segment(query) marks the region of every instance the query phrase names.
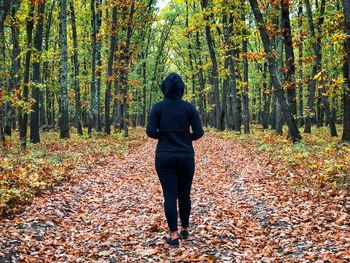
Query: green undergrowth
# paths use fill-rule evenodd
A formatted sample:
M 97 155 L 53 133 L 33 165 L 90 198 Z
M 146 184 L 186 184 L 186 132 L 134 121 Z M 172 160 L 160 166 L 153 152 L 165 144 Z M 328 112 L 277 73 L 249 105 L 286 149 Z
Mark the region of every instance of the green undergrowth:
M 312 134 L 302 134 L 303 140 L 298 143 L 294 144 L 287 138 L 287 130 L 284 131 L 284 135 L 277 135 L 273 130 L 263 130 L 257 126 L 253 126 L 252 134 L 240 134 L 230 131 L 214 133 L 222 137 L 228 139 L 232 139 L 239 140 L 244 143 L 253 147 L 256 151 L 267 153 L 272 160 L 282 165 L 289 171 L 283 171 L 283 175 L 287 172 L 292 172 L 302 178 L 305 183 L 317 184 L 322 186 L 326 183 L 327 186 L 331 186 L 336 189 L 345 189 L 350 190 L 350 145 L 342 142 L 340 137 L 331 137 L 327 127 L 318 128 L 313 129 Z M 338 127 L 338 133 L 341 134 L 341 127 Z
M 13 134 L 12 138 L 8 137 L 5 144 L 0 147 L 0 217 L 23 209 L 24 205 L 30 203 L 35 196 L 43 192 L 43 190 L 52 188 L 57 183 L 68 178 L 78 172 L 78 167 L 101 164 L 108 158 L 115 156 L 123 157 L 131 147 L 141 142 L 145 139 L 143 130 L 139 129 L 130 130 L 130 137 L 125 139 L 122 133 L 115 133 L 110 136 L 99 134 L 91 136 L 80 136 L 73 132 L 69 140 L 60 140 L 58 132 L 45 132 L 41 133 L 41 143 L 35 145 L 29 143 L 26 150 L 22 151 L 18 139 L 18 134 Z

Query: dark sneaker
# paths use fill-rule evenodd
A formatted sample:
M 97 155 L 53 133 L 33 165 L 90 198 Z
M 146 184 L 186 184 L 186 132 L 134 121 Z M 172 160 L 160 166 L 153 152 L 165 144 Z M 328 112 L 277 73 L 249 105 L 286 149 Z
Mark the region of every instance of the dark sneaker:
M 179 239 L 177 238 L 178 239 L 173 239 L 170 237 L 169 236 L 166 240 L 166 243 L 170 245 L 171 247 L 175 247 L 179 246 Z
M 187 239 L 189 236 L 189 232 L 187 230 L 184 230 L 180 231 L 180 238 L 183 239 Z

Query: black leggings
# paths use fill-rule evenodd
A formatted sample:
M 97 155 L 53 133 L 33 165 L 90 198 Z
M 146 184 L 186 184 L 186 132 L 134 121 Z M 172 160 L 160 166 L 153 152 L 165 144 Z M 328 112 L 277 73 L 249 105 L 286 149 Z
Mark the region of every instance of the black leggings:
M 162 186 L 164 198 L 164 205 L 165 213 L 170 231 L 177 231 L 177 199 L 179 202 L 179 208 L 181 223 L 182 227 L 187 228 L 189 225 L 189 220 L 191 209 L 191 203 L 190 194 L 194 171 L 195 166 L 194 157 L 174 157 L 162 156 L 157 154 L 156 159 L 156 170 Z

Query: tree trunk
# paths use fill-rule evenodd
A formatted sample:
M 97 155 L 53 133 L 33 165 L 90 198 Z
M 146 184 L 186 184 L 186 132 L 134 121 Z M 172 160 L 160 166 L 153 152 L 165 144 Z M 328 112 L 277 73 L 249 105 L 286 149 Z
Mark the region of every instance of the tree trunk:
M 0 0 L 0 8 L 1 6 L 0 13 L 0 141 L 5 141 L 4 129 L 3 110 L 3 102 L 1 101 L 5 101 L 5 98 L 2 98 L 5 96 L 6 84 L 6 78 L 5 74 L 6 68 L 5 69 L 6 61 L 5 39 L 4 28 L 4 21 L 7 15 L 7 11 L 4 6 L 3 0 Z
M 34 7 L 35 6 L 31 5 L 28 17 L 30 17 L 29 18 L 26 25 L 27 41 L 27 49 L 25 57 L 24 79 L 23 80 L 23 97 L 20 99 L 23 99 L 25 103 L 28 103 L 28 86 L 29 80 L 30 68 L 32 49 L 32 41 L 33 21 L 32 19 L 33 15 Z M 20 107 L 19 111 L 20 135 L 21 147 L 25 148 L 27 144 L 27 136 L 28 114 L 26 109 L 23 113 L 21 108 Z
M 79 135 L 83 135 L 83 132 L 81 118 L 81 104 L 80 85 L 80 80 L 79 82 L 80 69 L 79 59 L 78 48 L 77 32 L 76 25 L 76 19 L 74 5 L 73 0 L 68 3 L 70 4 L 71 18 L 72 33 L 73 41 L 73 45 L 74 51 L 73 49 L 74 71 L 74 78 L 75 100 L 75 120 L 77 131 Z
M 258 106 L 257 119 L 257 123 L 261 124 L 262 122 L 263 109 L 262 106 L 263 92 L 262 87 L 263 89 L 262 85 L 257 85 L 258 97 Z
M 206 21 L 205 30 L 208 47 L 212 64 L 212 73 L 214 92 L 215 114 L 215 126 L 218 130 L 222 130 L 221 119 L 221 108 L 220 103 L 219 84 L 219 80 L 218 67 L 217 60 L 214 47 L 214 41 L 213 41 L 211 33 L 210 20 L 208 15 L 204 15 L 204 20 Z M 201 0 L 202 8 L 205 11 L 208 7 L 208 0 Z
M 298 59 L 299 71 L 299 88 L 299 103 L 298 118 L 298 122 L 300 128 L 304 125 L 304 104 L 303 83 L 303 40 L 304 40 L 303 36 L 300 36 L 300 41 L 298 49 L 299 49 Z M 300 1 L 298 9 L 298 27 L 302 29 L 303 19 L 303 12 L 302 1 Z
M 330 116 L 329 122 L 331 135 L 332 137 L 336 137 L 338 136 L 336 126 L 336 111 L 334 107 L 330 108 L 329 118 Z
M 186 34 L 188 45 L 187 45 L 189 56 L 189 60 L 191 75 L 192 94 L 192 104 L 195 105 L 196 103 L 196 99 L 195 101 L 196 96 L 195 91 L 195 75 L 193 62 L 193 58 L 191 40 L 191 36 L 188 29 L 189 29 L 189 7 L 188 0 L 186 0 L 186 27 L 188 31 Z
M 121 122 L 120 124 L 121 118 L 120 119 L 121 112 L 121 105 L 120 100 L 116 97 L 120 95 L 120 79 L 121 78 L 117 77 L 114 82 L 114 103 L 113 108 L 112 119 L 114 126 L 115 129 L 120 129 L 121 127 Z M 120 72 L 116 70 L 115 74 L 120 74 Z
M 270 123 L 270 111 L 271 97 L 271 93 L 270 84 L 268 87 L 267 78 L 267 73 L 268 67 L 266 61 L 263 66 L 263 100 L 264 104 L 263 109 L 263 114 L 262 123 L 263 129 L 268 129 L 268 127 Z
M 295 59 L 293 47 L 292 35 L 290 19 L 289 4 L 289 0 L 282 0 L 281 3 L 282 28 L 283 30 L 283 38 L 285 46 L 286 62 L 285 80 L 285 84 L 287 89 L 288 102 L 292 113 L 296 118 L 297 114 L 296 93 L 295 69 Z
M 54 124 L 54 110 L 52 107 L 52 101 L 53 93 L 50 88 L 49 86 L 50 75 L 49 62 L 45 61 L 43 65 L 43 74 L 44 82 L 46 86 L 45 91 L 46 111 L 45 109 L 46 117 L 46 118 L 43 124 L 53 128 Z M 45 32 L 45 45 L 44 49 L 47 53 L 49 49 L 50 40 L 50 36 L 52 21 L 53 12 L 55 5 L 57 1 L 53 0 L 51 4 L 49 13 L 47 19 L 46 27 Z
M 102 46 L 102 42 L 98 37 L 96 44 L 96 62 L 99 69 L 97 70 L 96 71 L 96 81 L 95 92 L 96 90 L 95 99 L 95 110 L 94 114 L 96 131 L 99 132 L 103 131 L 102 130 L 101 125 L 101 71 L 102 64 L 101 55 Z M 102 12 L 100 8 L 101 4 L 101 0 L 96 0 L 96 20 L 95 18 L 96 26 L 96 34 L 99 34 L 101 28 L 102 18 Z
M 34 49 L 36 50 L 37 54 L 36 53 L 37 59 L 33 63 L 33 79 L 34 85 L 32 88 L 32 97 L 35 101 L 32 106 L 32 110 L 30 116 L 30 141 L 35 144 L 40 142 L 40 138 L 39 127 L 40 126 L 39 119 L 40 110 L 39 106 L 40 100 L 40 91 L 39 86 L 41 82 L 41 71 L 40 54 L 42 50 L 43 37 L 44 19 L 45 6 L 45 2 L 39 2 L 38 7 L 37 14 L 38 18 L 36 26 L 36 30 L 34 38 Z
M 276 123 L 277 117 L 275 116 L 277 116 L 276 112 L 277 104 L 276 93 L 272 86 L 272 83 L 270 82 L 271 89 L 272 93 L 271 97 L 272 103 L 272 108 L 271 115 L 270 119 L 271 129 L 276 129 Z
M 145 24 L 148 26 L 147 29 L 142 38 L 142 46 L 140 54 L 141 60 L 142 62 L 140 72 L 143 87 L 142 92 L 140 99 L 141 102 L 142 100 L 142 111 L 140 121 L 140 125 L 145 127 L 146 123 L 147 113 L 147 82 L 148 84 L 147 77 L 148 77 L 147 70 L 147 60 L 149 53 L 150 43 L 152 36 L 153 28 L 149 25 L 151 24 Z M 148 5 L 148 16 L 149 14 L 150 16 L 153 11 L 152 7 L 155 1 L 156 0 L 149 0 Z M 145 42 L 146 39 L 146 46 L 144 46 Z
M 142 50 L 142 70 L 141 68 L 142 74 L 143 92 L 142 91 L 143 106 L 142 117 L 141 121 L 141 125 L 144 126 L 146 125 L 147 113 L 147 76 L 148 78 L 147 71 L 147 60 L 149 53 L 150 43 L 152 36 L 152 29 L 151 27 L 148 31 L 147 44 L 145 50 Z
M 282 82 L 282 73 L 281 69 L 283 68 L 283 52 L 284 50 L 283 39 L 282 35 L 278 35 L 278 36 L 274 38 L 275 42 L 275 46 L 277 47 L 277 51 L 280 55 L 276 59 L 277 75 L 279 80 Z M 275 116 L 276 120 L 275 121 L 275 130 L 277 134 L 282 135 L 283 133 L 283 115 L 281 109 L 281 105 L 278 99 L 274 102 L 276 103 L 275 108 Z M 282 12 L 280 12 L 278 17 L 278 21 L 275 22 L 277 22 L 278 30 L 282 30 Z
M 346 53 L 346 59 L 344 65 L 344 76 L 346 80 L 345 84 L 344 85 L 343 101 L 344 105 L 343 124 L 343 129 L 342 140 L 349 142 L 350 142 L 350 36 L 350 4 L 349 0 L 343 0 L 343 7 L 345 23 L 345 32 L 347 36 L 345 43 Z
M 232 49 L 230 41 L 231 33 L 232 33 L 229 27 L 227 14 L 223 14 L 223 30 L 224 40 L 225 52 L 224 67 L 225 71 L 229 71 L 230 65 L 230 57 L 232 53 Z M 228 124 L 228 92 L 230 91 L 230 87 L 231 81 L 230 74 L 227 75 L 229 76 L 225 76 L 223 81 L 222 90 L 222 115 L 224 116 L 224 120 L 222 124 L 222 127 L 223 131 L 226 127 L 226 124 Z
M 204 77 L 203 68 L 202 57 L 200 53 L 201 51 L 201 45 L 199 36 L 199 32 L 197 30 L 196 35 L 196 50 L 198 54 L 198 74 L 200 90 L 199 96 L 201 101 L 199 105 L 202 119 L 204 125 L 207 125 L 207 119 L 206 100 L 204 95 L 205 85 L 205 81 Z
M 314 77 L 320 72 L 321 68 L 321 59 L 322 61 L 321 52 L 320 39 L 316 37 L 315 29 L 314 25 L 312 12 L 310 2 L 309 0 L 304 0 L 308 19 L 309 29 L 311 33 L 312 41 L 312 47 L 314 52 L 315 58 L 315 63 L 313 67 L 312 73 L 311 80 L 309 87 L 308 107 L 306 116 L 305 121 L 305 126 L 304 133 L 311 133 L 312 117 L 315 115 L 314 110 L 314 100 L 316 88 L 316 80 Z M 320 17 L 318 25 L 318 29 L 320 29 L 324 21 L 323 17 L 325 4 L 325 0 L 322 0 L 321 7 Z
M 276 117 L 275 128 L 276 134 L 281 135 L 283 134 L 283 117 L 282 113 L 281 106 L 278 99 L 276 101 Z
M 88 118 L 89 120 L 88 113 L 88 106 L 84 106 L 83 108 L 82 106 L 82 117 L 83 127 L 88 127 Z M 84 56 L 83 61 L 83 76 L 88 78 L 89 75 L 87 67 L 87 60 L 86 56 Z M 89 92 L 89 89 L 87 85 L 84 85 L 84 90 L 82 98 L 82 100 L 84 103 L 84 104 L 88 101 L 87 96 Z
M 317 128 L 323 127 L 324 125 L 324 110 L 323 106 L 321 102 L 321 91 L 319 88 L 318 90 L 317 102 L 316 107 L 317 111 L 316 118 L 316 124 Z
M 61 53 L 60 60 L 60 91 L 61 89 L 60 98 L 60 112 L 59 116 L 60 134 L 60 139 L 68 138 L 70 137 L 69 128 L 69 120 L 68 97 L 68 57 L 67 34 L 67 0 L 60 0 L 60 14 L 59 21 L 60 25 L 59 40 L 59 44 Z
M 240 118 L 239 110 L 240 102 L 238 98 L 237 91 L 236 71 L 235 64 L 233 58 L 235 55 L 233 44 L 231 39 L 230 39 L 233 33 L 233 18 L 231 15 L 228 21 L 227 16 L 228 15 L 224 15 L 224 42 L 227 49 L 225 59 L 229 69 L 229 73 L 228 84 L 230 94 L 229 99 L 230 103 L 229 104 L 230 112 L 232 116 L 230 116 L 229 127 L 236 131 L 241 131 Z M 222 103 L 222 114 L 228 115 L 227 104 L 226 98 Z M 224 88 L 223 93 L 226 93 L 226 90 Z
M 243 99 L 243 115 L 244 133 L 248 134 L 249 132 L 250 134 L 250 122 L 249 101 L 249 92 L 248 87 L 249 89 L 248 76 L 248 69 L 249 71 L 248 64 L 248 60 L 247 55 L 246 55 L 248 51 L 247 47 L 248 43 L 246 36 L 246 30 L 244 30 L 243 33 L 242 49 L 244 57 L 243 58 L 243 80 L 244 84 Z M 245 21 L 245 14 L 243 14 L 242 17 L 242 21 Z
M 270 38 L 267 31 L 265 22 L 259 7 L 257 0 L 249 0 L 251 5 L 254 16 L 257 22 L 260 33 L 264 47 L 265 52 L 267 55 L 267 61 L 269 69 L 272 84 L 273 84 L 277 97 L 281 106 L 282 112 L 288 126 L 291 138 L 293 142 L 297 142 L 297 141 L 301 140 L 301 136 L 299 132 L 298 128 L 289 106 L 286 101 L 285 96 L 280 80 L 278 79 L 277 72 L 278 71 L 276 62 L 274 54 L 272 48 L 271 50 L 271 45 Z
M 129 136 L 128 131 L 128 109 L 127 105 L 128 101 L 128 81 L 127 83 L 128 77 L 130 64 L 131 54 L 130 48 L 132 33 L 132 27 L 130 24 L 127 26 L 126 35 L 126 42 L 124 50 L 124 63 L 122 73 L 122 80 L 121 85 L 122 83 L 123 97 L 123 120 L 124 136 L 127 137 Z M 130 9 L 129 20 L 132 22 L 135 11 L 135 1 L 133 0 Z
M 92 75 L 91 80 L 90 101 L 89 115 L 88 122 L 88 133 L 90 137 L 92 134 L 92 130 L 95 118 L 94 113 L 95 115 L 96 109 L 96 97 L 95 99 L 96 93 L 96 63 L 97 55 L 96 57 L 97 49 L 97 36 L 96 19 L 95 4 L 95 0 L 91 0 L 91 4 L 92 21 L 91 19 L 92 27 L 92 56 L 91 69 Z
M 115 81 L 116 75 L 113 74 L 113 66 L 114 60 L 117 44 L 117 31 L 116 33 L 117 25 L 117 15 L 118 15 L 117 11 L 118 11 L 116 6 L 113 7 L 112 16 L 112 24 L 110 40 L 110 46 L 108 62 L 107 78 L 107 82 L 105 94 L 105 131 L 106 135 L 111 133 L 110 125 L 111 127 L 110 116 L 110 111 L 111 91 L 111 87 L 113 82 Z
M 17 10 L 18 10 L 20 5 L 20 1 L 17 1 L 12 4 L 11 15 L 13 18 L 11 25 L 12 52 L 11 61 L 10 77 L 7 92 L 9 95 L 18 89 L 19 89 L 19 79 L 20 61 L 19 54 L 20 56 L 19 39 L 19 30 L 16 17 Z M 10 137 L 13 129 L 15 129 L 16 125 L 15 115 L 13 109 L 11 101 L 6 102 L 5 114 L 6 114 L 5 118 L 5 122 L 4 133 Z
M 142 78 L 142 83 L 143 87 L 142 94 L 142 103 L 143 107 L 142 109 L 141 126 L 145 126 L 146 125 L 147 113 L 147 64 L 146 60 L 148 56 L 148 49 L 150 41 L 151 35 L 151 33 L 150 32 L 148 37 L 147 44 L 147 51 L 145 52 L 142 51 L 141 60 L 142 58 L 142 66 L 141 70 Z
M 145 62 L 146 57 L 143 57 L 142 70 L 143 91 L 142 94 L 143 106 L 141 122 L 141 126 L 145 126 L 146 125 L 147 111 L 147 65 L 146 60 Z

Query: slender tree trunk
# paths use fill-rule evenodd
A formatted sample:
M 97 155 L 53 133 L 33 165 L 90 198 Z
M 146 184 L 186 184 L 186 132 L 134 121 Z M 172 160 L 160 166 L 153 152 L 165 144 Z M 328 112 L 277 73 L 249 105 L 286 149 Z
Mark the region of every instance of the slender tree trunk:
M 309 29 L 311 33 L 312 41 L 312 47 L 314 52 L 315 58 L 315 63 L 312 72 L 311 81 L 309 86 L 309 90 L 308 105 L 307 114 L 305 120 L 305 126 L 304 133 L 311 133 L 312 117 L 315 115 L 314 110 L 314 100 L 316 89 L 316 80 L 314 77 L 320 72 L 321 68 L 321 60 L 322 62 L 321 51 L 320 38 L 316 36 L 315 29 L 311 7 L 309 0 L 304 0 L 308 19 Z M 325 6 L 325 0 L 322 0 L 321 4 L 321 8 L 320 17 L 318 25 L 318 29 L 320 29 L 324 21 L 323 17 Z
M 292 113 L 296 118 L 297 114 L 296 93 L 295 68 L 295 59 L 293 47 L 292 35 L 290 19 L 289 4 L 289 0 L 282 0 L 281 3 L 282 28 L 283 30 L 283 38 L 285 46 L 286 61 L 285 84 L 287 88 L 287 92 L 288 102 Z
M 146 54 L 142 49 L 141 53 L 140 58 L 141 56 L 142 65 L 140 71 L 142 72 L 140 73 L 142 80 L 142 98 L 139 99 L 142 100 L 142 111 L 141 115 L 140 124 L 141 126 L 145 126 L 146 125 L 147 111 L 147 69 Z
M 73 1 L 70 1 L 71 21 L 72 30 L 73 44 L 74 52 L 73 50 L 74 70 L 74 78 L 75 100 L 75 119 L 77 131 L 79 135 L 83 135 L 82 123 L 81 118 L 81 105 L 80 84 L 79 78 L 80 72 L 80 66 L 79 62 L 78 45 L 77 34 L 76 23 L 76 19 L 74 5 Z
M 236 73 L 235 64 L 233 59 L 234 55 L 235 57 L 233 44 L 231 39 L 230 39 L 233 33 L 233 25 L 234 21 L 232 16 L 228 19 L 226 13 L 223 17 L 224 31 L 224 42 L 227 49 L 225 58 L 229 71 L 228 85 L 230 94 L 230 101 L 229 105 L 231 116 L 229 121 L 228 126 L 236 131 L 241 131 L 240 123 L 239 108 L 240 102 L 237 95 L 237 88 Z M 227 98 L 222 103 L 222 114 L 228 115 Z M 223 97 L 226 92 L 226 89 L 223 89 Z
M 192 104 L 195 105 L 196 103 L 196 99 L 195 101 L 196 96 L 195 91 L 195 75 L 193 62 L 193 58 L 191 40 L 191 35 L 188 31 L 186 34 L 188 44 L 187 45 L 189 60 L 191 75 L 192 94 Z M 189 29 L 189 7 L 188 0 L 186 0 L 186 28 Z
M 127 105 L 128 99 L 128 81 L 127 83 L 128 78 L 130 63 L 131 53 L 130 48 L 132 33 L 132 26 L 129 24 L 126 31 L 126 42 L 124 52 L 125 59 L 124 60 L 124 68 L 122 71 L 122 78 L 123 100 L 123 120 L 124 136 L 127 137 L 129 136 L 128 131 L 128 109 Z M 129 20 L 132 21 L 135 11 L 135 1 L 133 0 L 131 5 L 130 10 Z
M 324 110 L 323 106 L 321 102 L 321 91 L 322 90 L 318 89 L 317 103 L 316 105 L 317 111 L 316 118 L 316 122 L 317 128 L 319 128 L 324 126 Z
M 273 85 L 278 99 L 281 106 L 282 112 L 288 126 L 291 138 L 293 142 L 297 142 L 297 141 L 301 140 L 301 136 L 294 118 L 288 105 L 286 101 L 284 92 L 280 81 L 277 74 L 277 66 L 275 57 L 273 51 L 271 47 L 270 37 L 269 36 L 265 25 L 266 25 L 259 7 L 257 0 L 249 0 L 251 5 L 254 16 L 257 22 L 260 33 L 264 47 L 265 52 L 267 55 L 267 61 L 270 73 L 271 81 Z
M 198 56 L 198 74 L 200 90 L 200 109 L 201 114 L 204 125 L 207 125 L 207 119 L 206 100 L 204 94 L 205 87 L 205 83 L 203 69 L 202 57 L 200 53 L 201 51 L 201 45 L 199 36 L 199 32 L 197 30 L 196 35 L 196 49 Z
M 102 42 L 100 39 L 97 39 L 96 46 L 96 62 L 98 66 L 99 70 L 96 70 L 96 79 L 95 92 L 96 90 L 95 99 L 95 113 L 94 111 L 95 123 L 96 131 L 99 132 L 103 131 L 102 130 L 101 125 L 101 72 L 102 62 L 101 58 Z M 96 16 L 95 20 L 96 24 L 96 34 L 99 34 L 101 28 L 102 18 L 102 12 L 100 8 L 101 4 L 101 0 L 96 0 Z
M 276 58 L 276 62 L 278 79 L 282 82 L 282 74 L 281 70 L 283 67 L 283 58 L 282 60 L 284 48 L 283 42 L 283 38 L 280 34 L 279 36 L 275 37 L 276 47 L 277 47 L 277 51 L 280 55 L 280 56 Z M 277 134 L 282 135 L 283 133 L 283 117 L 284 117 L 281 109 L 281 105 L 278 99 L 277 98 L 275 108 L 276 112 L 275 117 L 276 117 L 275 128 Z M 282 30 L 282 12 L 280 12 L 278 18 L 277 24 L 278 26 L 278 30 Z
M 18 93 L 20 86 L 20 71 L 21 63 L 19 55 L 20 55 L 19 36 L 19 30 L 18 26 L 17 21 L 14 21 L 11 26 L 11 33 L 13 46 L 12 51 L 12 56 L 11 69 L 9 85 L 16 94 Z M 12 118 L 12 128 L 15 129 L 16 125 L 16 121 L 14 112 L 12 108 L 12 106 L 8 106 L 11 107 L 11 116 L 7 116 Z M 6 127 L 5 131 L 7 135 L 11 135 L 11 127 Z M 14 13 L 13 11 L 13 17 L 15 14 Z
M 143 89 L 142 96 L 143 106 L 141 122 L 141 126 L 145 126 L 146 125 L 147 111 L 147 64 L 145 60 L 147 58 L 143 57 L 142 70 Z
M 304 38 L 301 34 L 300 39 L 300 41 L 298 49 L 299 49 L 298 61 L 299 67 L 299 95 L 299 103 L 298 118 L 298 123 L 301 128 L 304 124 L 304 104 L 303 83 L 303 42 Z M 303 13 L 302 0 L 300 0 L 298 10 L 298 27 L 302 29 L 303 19 Z
M 205 32 L 208 46 L 211 60 L 212 64 L 212 73 L 214 92 L 215 114 L 215 126 L 218 130 L 222 130 L 221 119 L 221 107 L 220 103 L 219 84 L 219 77 L 217 60 L 214 47 L 214 41 L 212 37 L 210 24 L 210 20 L 208 15 L 205 15 L 204 18 L 206 22 L 205 28 Z M 208 6 L 208 0 L 201 0 L 202 8 L 203 10 L 207 10 Z
M 247 50 L 248 41 L 246 35 L 247 34 L 246 30 L 243 30 L 243 38 L 242 45 L 243 57 L 243 80 L 244 84 L 243 99 L 243 115 L 244 133 L 248 134 L 249 132 L 250 134 L 250 122 L 249 101 L 249 92 L 248 87 L 249 89 L 248 76 L 248 69 L 249 71 L 248 64 L 248 60 L 247 56 L 248 48 Z M 242 17 L 242 21 L 245 21 L 245 14 L 243 13 Z
M 23 95 L 22 99 L 23 99 L 25 103 L 28 103 L 28 88 L 30 69 L 31 60 L 32 48 L 32 40 L 33 22 L 32 18 L 33 16 L 34 7 L 35 6 L 31 5 L 28 17 L 30 17 L 29 18 L 26 25 L 27 39 L 27 49 L 25 57 L 24 77 L 23 82 Z M 22 114 L 22 109 L 20 109 L 19 112 L 20 134 L 21 148 L 25 148 L 27 144 L 27 132 L 28 118 L 28 114 L 25 110 Z
M 141 124 L 142 126 L 146 125 L 147 111 L 147 76 L 148 78 L 147 71 L 147 60 L 149 53 L 150 42 L 152 37 L 152 29 L 151 27 L 148 31 L 147 43 L 146 46 L 145 50 L 142 50 L 141 54 L 142 60 L 142 70 L 141 68 L 142 74 L 143 92 L 142 91 L 143 107 L 143 111 L 142 115 Z
M 0 119 L 0 141 L 5 141 L 5 134 L 11 136 L 11 104 L 9 101 L 5 103 L 6 99 L 5 100 L 5 95 L 11 95 L 11 88 L 9 84 L 6 79 L 7 70 L 6 67 L 6 53 L 4 28 L 2 23 L 0 30 L 0 56 L 1 56 L 0 63 Z
M 60 134 L 60 139 L 68 138 L 70 137 L 69 128 L 69 120 L 68 97 L 68 57 L 67 34 L 67 0 L 60 0 L 60 15 L 59 19 L 60 21 L 59 44 L 61 53 L 60 64 L 60 87 L 61 91 L 60 96 L 60 112 L 59 116 Z
M 350 142 L 350 36 L 350 4 L 349 0 L 343 0 L 343 6 L 345 25 L 345 32 L 347 36 L 345 43 L 346 55 L 346 59 L 344 65 L 344 76 L 346 80 L 345 84 L 344 85 L 343 101 L 344 105 L 343 124 L 343 129 L 342 140 L 349 142 Z
M 309 0 L 304 0 L 306 8 L 308 20 L 309 27 L 311 32 L 311 37 L 313 38 L 312 45 L 315 54 L 317 54 L 315 60 L 316 58 L 315 63 L 313 67 L 312 73 L 311 80 L 309 84 L 309 90 L 308 103 L 305 121 L 305 125 L 304 132 L 307 133 L 311 133 L 312 118 L 313 118 L 315 114 L 314 111 L 314 99 L 316 87 L 316 80 L 312 77 L 315 76 L 320 71 L 321 67 L 321 54 L 319 54 L 319 48 L 317 45 L 317 41 L 313 40 L 315 39 L 315 32 L 312 13 L 310 2 Z
M 231 33 L 232 33 L 229 27 L 227 14 L 223 14 L 223 34 L 224 38 L 225 52 L 224 67 L 225 71 L 229 71 L 230 67 L 230 57 L 232 54 L 232 49 L 230 41 Z M 225 76 L 223 81 L 222 90 L 222 116 L 224 116 L 224 120 L 222 123 L 222 127 L 223 131 L 226 127 L 226 124 L 228 124 L 228 93 L 230 90 L 231 79 L 231 75 L 229 73 L 228 76 Z
M 20 61 L 19 56 L 20 52 L 19 43 L 19 30 L 16 17 L 17 9 L 18 11 L 20 4 L 19 0 L 13 2 L 11 10 L 11 15 L 13 19 L 11 25 L 12 52 L 11 61 L 10 77 L 7 92 L 7 94 L 11 94 L 19 88 L 19 79 Z M 12 131 L 16 126 L 16 120 L 11 101 L 6 102 L 5 115 L 6 113 L 5 120 L 5 126 L 4 133 L 9 136 L 11 136 Z
M 120 89 L 120 77 L 117 77 L 114 82 L 114 103 L 113 107 L 112 120 L 114 124 L 115 129 L 121 129 L 121 117 L 120 119 L 121 113 L 121 106 L 120 99 L 117 98 L 117 96 L 119 96 L 121 92 Z M 116 74 L 120 74 L 119 70 L 114 73 Z
M 45 91 L 46 111 L 45 109 L 46 114 L 46 118 L 44 122 L 44 125 L 48 125 L 49 127 L 53 127 L 54 125 L 53 113 L 54 109 L 52 107 L 52 99 L 53 93 L 50 88 L 49 86 L 50 76 L 50 72 L 49 63 L 50 62 L 46 61 L 43 64 L 43 76 L 44 82 L 46 86 Z M 48 52 L 49 48 L 50 40 L 50 36 L 52 21 L 53 12 L 55 5 L 57 1 L 53 0 L 51 3 L 50 10 L 48 14 L 46 26 L 45 31 L 45 45 L 44 49 L 46 53 Z
M 153 30 L 149 23 L 146 23 L 147 29 L 146 31 L 142 33 L 142 35 L 141 40 L 142 38 L 141 45 L 142 47 L 140 52 L 141 64 L 140 72 L 140 76 L 142 80 L 142 92 L 140 92 L 140 97 L 139 99 L 142 106 L 142 110 L 140 114 L 140 123 L 141 127 L 146 125 L 147 111 L 147 82 L 148 84 L 147 77 L 147 60 L 149 53 L 150 42 L 151 40 Z M 149 17 L 152 14 L 153 10 L 153 5 L 155 1 L 156 0 L 149 0 L 148 4 L 147 13 Z
M 330 111 L 328 115 L 329 117 L 329 123 L 331 135 L 332 137 L 336 137 L 338 136 L 336 126 L 336 111 L 334 107 L 329 107 L 329 111 Z
M 33 105 L 32 104 L 32 109 L 30 117 L 30 141 L 35 144 L 40 142 L 40 138 L 39 127 L 40 126 L 39 119 L 40 110 L 39 106 L 40 100 L 40 91 L 39 86 L 41 82 L 41 68 L 40 57 L 42 49 L 43 38 L 44 18 L 45 6 L 45 2 L 39 2 L 38 7 L 37 14 L 38 18 L 36 26 L 36 30 L 34 38 L 34 47 L 37 53 L 37 59 L 33 63 L 33 79 L 34 85 L 32 89 L 32 97 L 35 101 Z
M 263 92 L 262 88 L 263 89 L 262 85 L 258 85 L 257 87 L 258 95 L 258 108 L 257 119 L 257 123 L 261 124 L 262 123 L 263 107 L 262 102 L 263 96 Z
M 278 98 L 277 97 L 276 104 L 276 120 L 276 124 L 275 128 L 276 134 L 281 135 L 283 134 L 283 116 L 280 103 L 279 102 Z
M 51 100 L 52 116 L 52 124 L 53 126 L 51 127 L 55 128 L 56 124 L 56 118 L 55 103 L 55 96 L 57 96 L 56 92 L 52 92 Z M 59 107 L 60 107 L 59 103 L 58 106 Z
M 82 115 L 83 127 L 88 127 L 88 115 L 87 106 L 86 106 L 82 108 Z M 89 93 L 89 89 L 86 84 L 84 87 L 84 92 L 82 98 L 83 103 L 86 105 L 87 100 L 88 101 L 87 97 L 88 91 Z M 87 63 L 87 59 L 85 55 L 84 57 L 83 64 L 83 70 L 84 68 L 83 75 L 86 77 L 88 77 L 89 73 L 88 75 Z
M 45 100 L 46 96 L 46 92 L 45 92 L 42 90 L 40 90 L 39 96 L 39 124 L 40 128 L 44 128 L 47 129 L 47 122 L 46 105 Z M 41 65 L 40 79 L 41 77 L 41 83 L 45 85 L 46 81 L 45 71 L 43 67 L 44 64 Z M 46 41 L 46 29 L 48 28 L 45 28 L 45 35 L 44 32 L 44 26 L 43 24 L 42 35 L 42 39 L 41 50 L 47 46 L 45 46 L 43 47 L 44 38 Z M 47 18 L 52 19 L 52 13 L 50 14 L 51 9 L 50 11 L 49 9 L 49 14 Z M 51 2 L 47 3 L 47 1 L 43 2 L 46 4 L 51 4 L 49 3 Z M 45 14 L 46 13 L 43 13 L 43 18 Z M 42 19 L 45 20 L 47 19 Z M 46 24 L 48 23 L 47 21 Z M 51 18 L 50 16 L 51 14 Z
M 96 97 L 95 99 L 96 93 L 96 64 L 97 54 L 96 56 L 97 50 L 97 36 L 96 19 L 95 4 L 95 0 L 91 0 L 91 5 L 92 21 L 91 19 L 92 27 L 92 59 L 91 68 L 92 76 L 91 80 L 90 101 L 89 115 L 88 122 L 88 133 L 91 137 L 92 132 L 92 128 L 94 123 L 95 118 L 94 114 L 96 111 Z
M 272 94 L 271 98 L 272 104 L 272 108 L 270 120 L 271 128 L 276 130 L 277 123 L 276 125 L 277 119 L 277 102 L 276 93 L 272 86 L 274 85 L 271 83 L 270 83 Z
M 117 31 L 116 33 L 117 25 L 117 19 L 118 11 L 116 6 L 113 7 L 112 16 L 112 24 L 110 40 L 110 48 L 108 61 L 107 80 L 107 84 L 105 94 L 105 131 L 106 135 L 111 133 L 110 125 L 111 127 L 110 116 L 110 111 L 111 91 L 112 83 L 114 82 L 116 77 L 113 73 L 113 66 L 116 48 L 117 46 Z
M 9 7 L 5 5 L 4 0 L 0 0 L 0 141 L 5 141 L 4 129 L 3 110 L 3 106 L 2 101 L 6 101 L 4 100 L 6 99 L 2 98 L 5 94 L 6 80 L 5 72 L 6 58 L 5 42 L 4 25 L 4 21 L 6 18 L 8 10 Z
M 270 123 L 270 113 L 271 95 L 271 91 L 270 87 L 272 86 L 268 86 L 267 79 L 267 73 L 268 67 L 266 61 L 263 66 L 263 99 L 264 103 L 263 110 L 263 116 L 262 123 L 263 129 L 268 129 L 268 127 Z

